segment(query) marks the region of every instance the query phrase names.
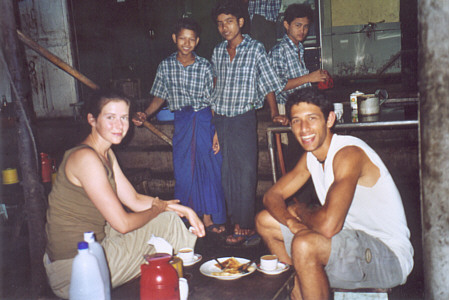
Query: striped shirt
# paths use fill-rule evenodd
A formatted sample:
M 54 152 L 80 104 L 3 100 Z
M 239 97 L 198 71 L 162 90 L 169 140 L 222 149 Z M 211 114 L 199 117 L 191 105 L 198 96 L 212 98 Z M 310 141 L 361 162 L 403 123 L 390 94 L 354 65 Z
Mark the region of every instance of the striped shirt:
M 304 62 L 304 48 L 301 42 L 297 47 L 290 39 L 286 33 L 280 42 L 277 43 L 270 51 L 268 55 L 272 66 L 274 70 L 280 79 L 283 88 L 287 84 L 288 80 L 310 74 Z M 280 94 L 276 95 L 277 102 L 281 104 L 285 104 L 289 95 L 299 89 L 311 86 L 310 82 L 286 91 L 282 91 Z
M 211 105 L 210 98 L 213 87 L 213 73 L 212 66 L 208 60 L 197 55 L 193 52 L 195 59 L 194 63 L 185 67 L 177 59 L 177 53 L 175 52 L 166 58 L 159 64 L 154 82 L 150 94 L 166 100 L 171 111 L 179 110 L 184 107 L 190 106 L 196 111 L 200 110 Z
M 216 113 L 230 117 L 242 114 L 251 110 L 263 107 L 265 97 L 268 93 L 273 92 L 278 93 L 282 89 L 281 84 L 270 64 L 263 44 L 245 34 L 243 34 L 243 41 L 236 47 L 236 54 L 232 62 L 226 48 L 228 42 L 224 41 L 216 46 L 213 52 L 212 58 L 212 62 L 216 84 L 212 97 L 212 107 Z
M 263 16 L 266 20 L 274 22 L 276 23 L 279 12 L 281 6 L 282 0 L 250 0 L 248 4 L 248 12 L 252 21 L 252 19 L 254 15 L 255 14 Z

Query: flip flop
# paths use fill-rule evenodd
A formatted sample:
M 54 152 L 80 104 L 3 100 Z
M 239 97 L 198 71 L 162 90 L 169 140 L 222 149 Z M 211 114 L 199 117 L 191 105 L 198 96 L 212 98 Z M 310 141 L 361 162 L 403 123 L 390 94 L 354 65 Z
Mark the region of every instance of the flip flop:
M 220 230 L 225 226 L 223 225 L 217 224 L 213 224 L 206 227 L 206 232 L 209 233 L 218 235 L 222 235 L 225 234 L 226 230 L 226 228 L 221 232 L 216 232 Z
M 234 246 L 238 246 L 242 245 L 246 247 L 249 247 L 254 246 L 259 244 L 261 240 L 261 237 L 256 233 L 255 233 L 251 235 L 238 234 L 234 233 L 235 234 L 229 235 L 226 239 L 226 244 L 229 245 Z M 238 240 L 236 242 L 232 242 L 228 241 L 229 236 L 230 237 L 233 236 L 231 237 Z M 239 239 L 242 238 L 244 239 Z

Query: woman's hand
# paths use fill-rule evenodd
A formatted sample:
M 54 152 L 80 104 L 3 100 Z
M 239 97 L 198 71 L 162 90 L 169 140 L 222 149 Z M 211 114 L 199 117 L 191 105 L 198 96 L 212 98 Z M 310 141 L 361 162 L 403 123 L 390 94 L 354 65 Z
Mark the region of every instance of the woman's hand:
M 204 225 L 200 219 L 197 215 L 191 208 L 178 204 L 171 204 L 167 205 L 167 210 L 173 211 L 177 213 L 179 217 L 186 217 L 188 220 L 190 224 L 194 229 L 193 233 L 199 237 L 204 237 L 205 235 L 205 230 Z

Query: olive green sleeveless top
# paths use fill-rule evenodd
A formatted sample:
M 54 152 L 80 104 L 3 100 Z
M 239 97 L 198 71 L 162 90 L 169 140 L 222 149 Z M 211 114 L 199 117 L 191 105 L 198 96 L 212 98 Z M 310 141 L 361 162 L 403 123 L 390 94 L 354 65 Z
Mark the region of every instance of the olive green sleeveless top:
M 46 226 L 47 242 L 46 251 L 51 261 L 73 258 L 77 253 L 77 243 L 84 240 L 83 232 L 90 231 L 94 231 L 97 241 L 101 242 L 105 236 L 104 229 L 106 221 L 99 211 L 88 197 L 84 189 L 73 184 L 67 179 L 65 172 L 66 163 L 68 158 L 73 152 L 82 148 L 88 148 L 93 149 L 86 145 L 79 145 L 65 152 L 63 159 L 61 163 L 53 186 L 49 196 L 49 206 L 47 212 L 47 221 Z M 112 169 L 104 162 L 103 163 L 110 183 L 114 191 L 116 191 L 116 186 Z

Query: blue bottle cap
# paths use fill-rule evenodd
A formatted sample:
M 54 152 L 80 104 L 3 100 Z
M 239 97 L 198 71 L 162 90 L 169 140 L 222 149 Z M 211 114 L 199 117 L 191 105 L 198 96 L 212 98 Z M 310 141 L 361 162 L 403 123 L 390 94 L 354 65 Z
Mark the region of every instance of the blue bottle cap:
M 84 241 L 80 242 L 78 244 L 78 250 L 88 249 L 88 243 Z

